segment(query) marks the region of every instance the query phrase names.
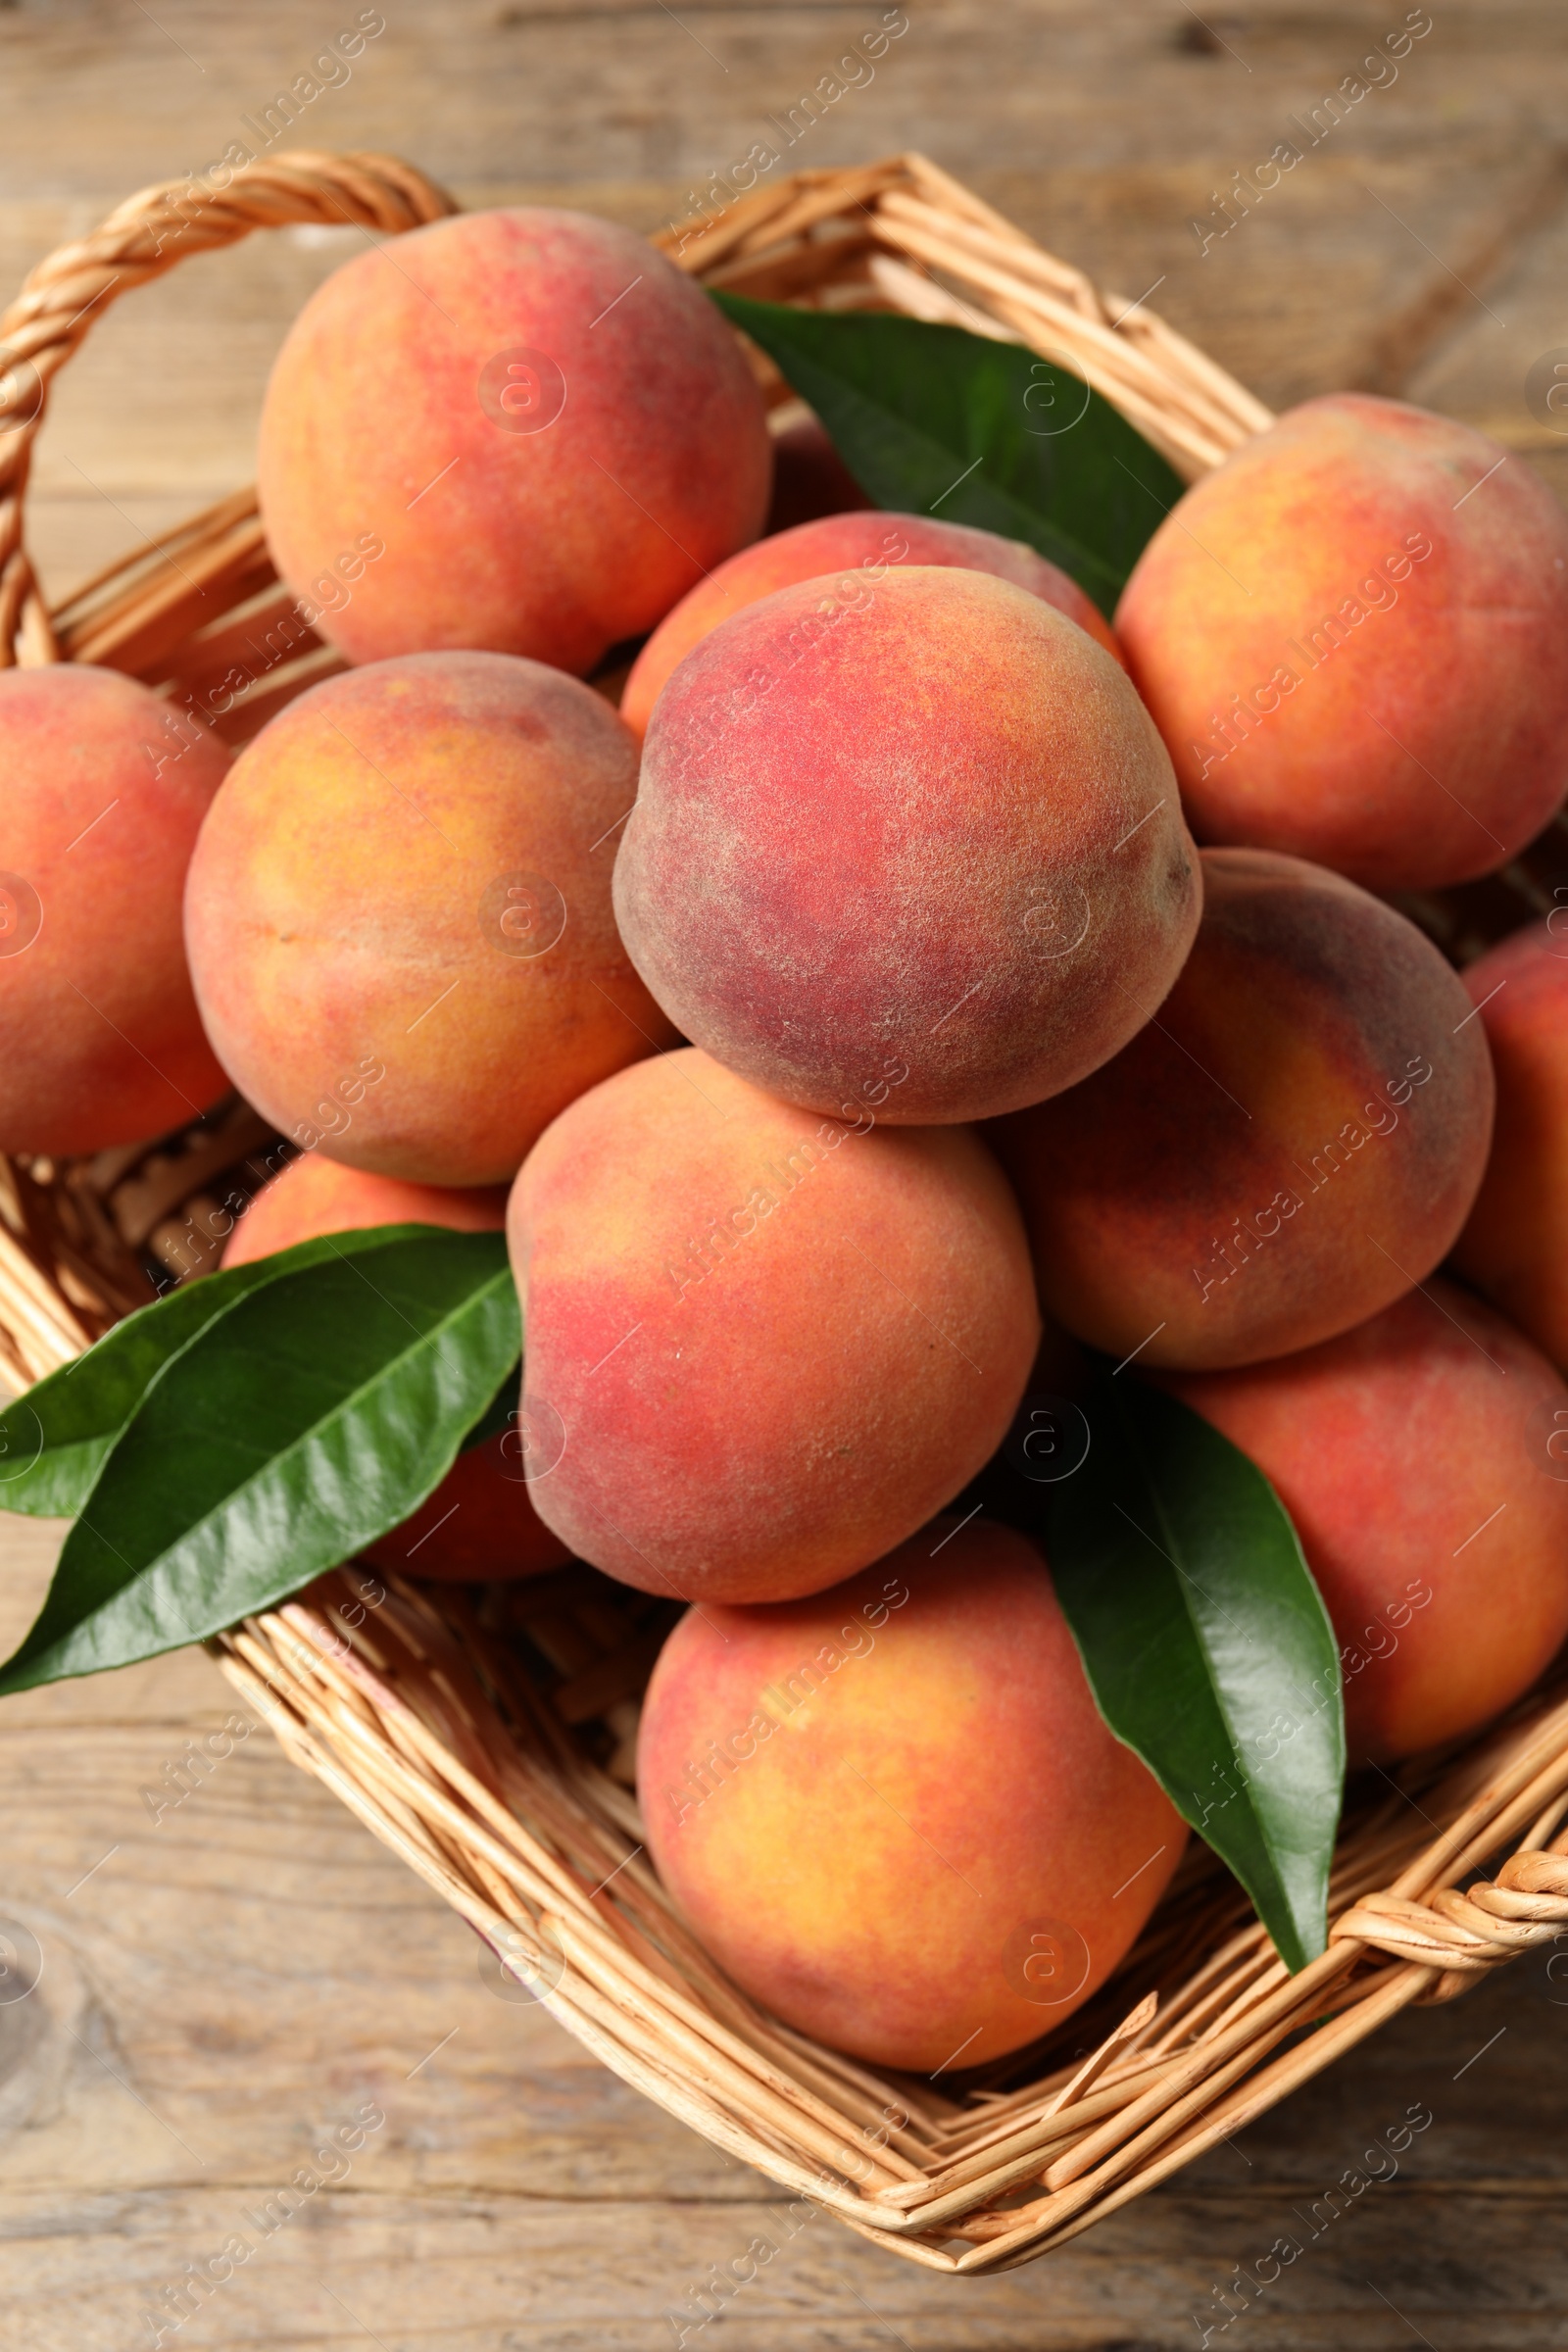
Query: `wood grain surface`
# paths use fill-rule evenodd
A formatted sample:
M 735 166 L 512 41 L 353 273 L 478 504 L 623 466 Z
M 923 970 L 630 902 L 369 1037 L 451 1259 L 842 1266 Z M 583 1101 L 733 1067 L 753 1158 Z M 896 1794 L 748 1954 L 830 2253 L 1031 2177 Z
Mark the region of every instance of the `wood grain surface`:
M 492 1990 L 470 1935 L 242 1716 L 206 1657 L 193 1652 L 0 1705 L 0 2352 L 131 2352 L 132 2347 L 357 2347 L 402 2352 L 645 2352 L 680 2342 L 712 2351 L 1133 2352 L 1215 2343 L 1264 2352 L 1548 2352 L 1568 2345 L 1568 1949 L 1525 1959 L 1461 2003 L 1406 2016 L 1341 2070 L 1059 2255 L 996 2280 L 955 2282 L 889 2260 L 722 2158 L 597 2067 L 532 2004 Z M 1568 44 L 1560 0 L 1361 0 L 1193 9 L 1180 0 L 906 0 L 906 32 L 788 152 L 788 164 L 844 163 L 917 144 L 1106 284 L 1151 301 L 1273 404 L 1346 384 L 1404 393 L 1481 424 L 1568 496 L 1568 431 L 1530 378 L 1568 339 Z M 133 190 L 265 136 L 266 114 L 342 29 L 384 17 L 338 86 L 321 88 L 275 142 L 403 151 L 469 201 L 563 200 L 651 228 L 680 210 L 885 16 L 880 0 L 565 0 L 205 5 L 196 0 L 0 0 L 0 283 Z M 269 361 L 300 301 L 360 240 L 353 231 L 283 233 L 187 266 L 106 316 L 62 383 L 37 458 L 31 539 L 52 591 L 251 476 L 253 431 Z M 0 1637 L 9 1648 L 41 1597 L 58 1530 L 0 1520 Z M 1387 35 L 1430 16 L 1396 74 L 1333 117 L 1323 102 Z M 703 2328 L 692 2295 L 764 2229 L 777 2257 Z M 251 2248 L 224 2283 L 180 2304 L 180 2278 L 237 2238 Z M 1276 190 L 1218 205 L 1284 139 L 1302 151 Z M 1300 2249 L 1262 2292 L 1222 2294 L 1283 2239 Z M 1396 2155 L 1389 2142 L 1410 2115 L 1431 2117 Z

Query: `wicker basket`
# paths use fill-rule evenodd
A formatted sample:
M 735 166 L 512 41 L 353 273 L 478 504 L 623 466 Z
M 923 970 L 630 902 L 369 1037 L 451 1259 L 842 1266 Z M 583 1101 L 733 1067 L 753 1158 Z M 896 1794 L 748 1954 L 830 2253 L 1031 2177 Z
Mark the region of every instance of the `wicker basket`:
M 718 2145 L 891 2251 L 942 2272 L 994 2273 L 1056 2247 L 1253 2118 L 1409 2003 L 1444 2000 L 1568 1925 L 1568 1683 L 1552 1682 L 1468 1747 L 1417 1762 L 1350 1803 L 1337 1857 L 1327 1953 L 1290 1978 L 1231 1878 L 1196 1844 L 1126 1964 L 1070 2026 L 985 2071 L 933 2082 L 879 2078 L 762 2015 L 722 1977 L 670 1907 L 645 1857 L 629 1775 L 639 1694 L 670 1612 L 579 1567 L 521 1584 L 423 1590 L 348 1567 L 211 1645 L 221 1666 L 285 1745 L 470 1923 L 515 1981 L 610 2068 Z M 298 153 L 240 171 L 220 197 L 184 182 L 141 192 L 88 238 L 42 263 L 0 325 L 12 433 L 0 440 L 0 661 L 88 660 L 124 669 L 208 714 L 235 742 L 338 661 L 310 631 L 276 631 L 291 606 L 270 564 L 253 494 L 240 492 L 46 612 L 22 544 L 22 489 L 50 380 L 109 300 L 186 256 L 269 225 L 311 221 L 397 233 L 454 209 L 440 190 L 390 158 Z M 658 240 L 703 280 L 773 299 L 890 308 L 1021 341 L 1086 374 L 1192 479 L 1271 419 L 1261 405 L 1144 308 L 1103 295 L 919 156 L 850 171 L 800 173 Z M 71 1359 L 117 1316 L 215 1258 L 226 1196 L 261 1181 L 269 1130 L 234 1102 L 172 1139 L 73 1163 L 0 1162 L 0 1350 L 24 1383 Z M 1549 903 L 1539 883 L 1564 860 L 1560 832 L 1496 880 L 1413 908 L 1458 955 Z M 758 361 L 780 414 L 789 391 Z M 257 656 L 271 635 L 287 658 Z

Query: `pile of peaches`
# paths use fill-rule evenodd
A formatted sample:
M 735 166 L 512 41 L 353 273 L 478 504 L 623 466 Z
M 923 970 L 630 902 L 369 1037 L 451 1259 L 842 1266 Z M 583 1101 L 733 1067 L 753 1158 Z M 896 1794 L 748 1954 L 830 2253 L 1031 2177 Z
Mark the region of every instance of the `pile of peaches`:
M 701 291 L 629 232 L 573 213 L 519 209 L 457 218 L 352 260 L 306 305 L 275 364 L 260 434 L 260 497 L 277 567 L 347 666 L 297 696 L 233 758 L 202 715 L 113 671 L 72 665 L 0 674 L 0 1149 L 88 1154 L 175 1128 L 235 1087 L 298 1151 L 234 1226 L 229 1264 L 324 1233 L 401 1221 L 508 1230 L 525 1325 L 521 1479 L 478 1446 L 374 1557 L 427 1577 L 525 1577 L 575 1558 L 686 1608 L 657 1663 L 641 1719 L 639 1784 L 648 1844 L 670 1892 L 732 1977 L 790 2024 L 875 2061 L 928 2070 L 1019 2047 L 1091 1994 L 1128 1948 L 1177 1865 L 1186 1829 L 1152 1774 L 1101 1721 L 1037 1543 L 955 1504 L 1041 1395 L 1070 1400 L 1091 1362 L 1169 1389 L 1258 1464 L 1292 1515 L 1340 1642 L 1350 1763 L 1386 1765 L 1472 1732 L 1535 1682 L 1568 1634 L 1568 900 L 1538 889 L 1539 920 L 1458 973 L 1401 906 L 1507 865 L 1555 819 L 1568 786 L 1568 518 L 1523 462 L 1442 416 L 1365 395 L 1308 401 L 1195 485 L 1154 530 L 1110 620 L 1032 548 L 930 515 L 871 511 L 811 422 L 776 437 L 740 341 Z M 1071 1967 L 1044 2008 L 1035 1956 Z

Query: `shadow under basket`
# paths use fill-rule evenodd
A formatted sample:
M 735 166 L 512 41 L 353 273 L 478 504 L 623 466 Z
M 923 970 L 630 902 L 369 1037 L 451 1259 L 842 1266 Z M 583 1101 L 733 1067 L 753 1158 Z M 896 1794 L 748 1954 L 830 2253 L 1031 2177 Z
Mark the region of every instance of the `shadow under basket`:
M 630 1778 L 639 1697 L 672 1611 L 581 1566 L 509 1585 L 420 1588 L 351 1563 L 208 1646 L 279 1741 L 475 1928 L 521 1997 L 534 1997 L 607 2066 L 715 2144 L 892 2252 L 943 2272 L 994 2273 L 1061 2245 L 1262 2112 L 1411 2003 L 1445 2000 L 1568 1927 L 1568 1680 L 1551 1680 L 1475 1741 L 1412 1765 L 1348 1805 L 1332 1882 L 1328 1950 L 1292 1978 L 1225 1869 L 1196 1844 L 1122 1969 L 1059 2031 L 1043 1997 L 1040 2041 L 986 2070 L 934 2082 L 877 2076 L 762 2014 L 724 1978 L 673 1910 L 646 1857 Z M 90 661 L 129 671 L 241 743 L 295 694 L 342 665 L 273 571 L 252 492 L 239 492 L 47 611 L 23 546 L 23 491 L 52 378 L 110 300 L 186 257 L 269 225 L 355 223 L 370 235 L 398 234 L 456 209 L 442 191 L 394 158 L 297 151 L 239 170 L 221 195 L 182 181 L 134 196 L 94 234 L 41 263 L 0 324 L 0 394 L 17 425 L 0 443 L 0 662 Z M 1148 310 L 1100 291 L 919 156 L 796 174 L 654 240 L 701 281 L 774 300 L 889 309 L 1019 342 L 1088 377 L 1191 480 L 1272 420 L 1260 404 Z M 236 1207 L 278 1163 L 276 1138 L 245 1104 L 230 1102 L 172 1138 L 74 1162 L 0 1160 L 0 1357 L 23 1385 L 71 1360 L 124 1312 L 214 1263 Z M 1568 837 L 1555 827 L 1499 877 L 1406 906 L 1457 961 L 1547 906 L 1568 861 Z M 788 386 L 751 351 L 771 407 L 787 416 Z

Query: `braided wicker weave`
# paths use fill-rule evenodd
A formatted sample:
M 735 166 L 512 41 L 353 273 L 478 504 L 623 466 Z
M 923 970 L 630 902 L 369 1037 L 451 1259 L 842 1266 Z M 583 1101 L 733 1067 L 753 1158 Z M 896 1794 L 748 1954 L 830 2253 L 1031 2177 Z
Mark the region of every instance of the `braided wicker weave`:
M 582 1568 L 504 1587 L 427 1591 L 348 1567 L 211 1645 L 220 1663 L 281 1741 L 477 1930 L 513 1980 L 614 2071 L 717 2144 L 890 2250 L 943 2272 L 996 2272 L 1058 2246 L 1256 2116 L 1410 2003 L 1449 1999 L 1496 1966 L 1568 1931 L 1568 1685 L 1553 1683 L 1462 1751 L 1420 1761 L 1349 1807 L 1337 1857 L 1327 1953 L 1290 1978 L 1233 1881 L 1196 1846 L 1121 1972 L 1071 2024 L 1072 2059 L 1045 2034 L 1034 2048 L 946 2087 L 878 2078 L 763 2016 L 721 1977 L 670 1907 L 646 1860 L 629 1778 L 639 1693 L 670 1612 Z M 270 226 L 309 220 L 396 234 L 454 209 L 441 190 L 391 158 L 296 153 L 238 171 L 220 196 L 188 182 L 143 190 L 89 238 L 44 261 L 0 323 L 0 413 L 17 420 L 0 442 L 0 662 L 85 659 L 122 668 L 204 711 L 235 742 L 338 661 L 309 630 L 288 633 L 286 660 L 245 661 L 292 603 L 273 572 L 250 491 L 214 506 L 153 553 L 111 567 L 53 613 L 45 610 L 23 543 L 23 492 L 51 379 L 109 301 L 185 257 Z M 1054 259 L 922 158 L 908 155 L 856 171 L 801 173 L 656 240 L 702 280 L 771 299 L 885 307 L 1020 341 L 1091 378 L 1190 480 L 1271 420 L 1266 410 L 1168 326 Z M 0 1353 L 22 1383 L 65 1363 L 156 1288 L 214 1263 L 231 1207 L 264 1176 L 265 1123 L 233 1102 L 174 1138 L 71 1164 L 0 1162 Z M 1411 907 L 1454 955 L 1464 954 L 1551 902 L 1536 879 L 1563 858 L 1559 833 L 1494 881 Z M 758 363 L 780 410 L 788 388 Z

